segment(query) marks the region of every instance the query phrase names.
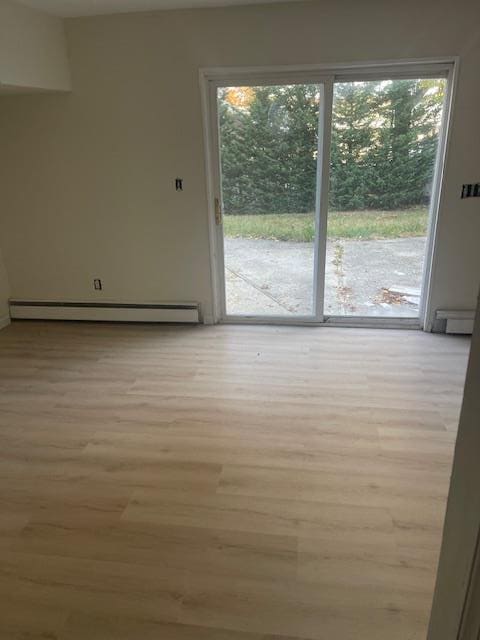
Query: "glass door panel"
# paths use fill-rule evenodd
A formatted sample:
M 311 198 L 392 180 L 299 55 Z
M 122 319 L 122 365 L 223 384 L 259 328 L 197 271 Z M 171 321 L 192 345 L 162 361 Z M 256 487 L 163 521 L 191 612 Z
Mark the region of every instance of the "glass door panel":
M 318 84 L 291 84 L 285 85 L 220 87 L 216 90 L 220 159 L 224 281 L 225 285 L 225 316 L 256 317 L 311 317 L 315 316 L 317 215 L 319 119 L 323 87 Z
M 422 290 L 431 194 L 446 86 L 446 78 L 339 82 L 334 84 L 330 168 L 330 179 L 324 305 L 324 315 L 344 316 L 418 317 Z

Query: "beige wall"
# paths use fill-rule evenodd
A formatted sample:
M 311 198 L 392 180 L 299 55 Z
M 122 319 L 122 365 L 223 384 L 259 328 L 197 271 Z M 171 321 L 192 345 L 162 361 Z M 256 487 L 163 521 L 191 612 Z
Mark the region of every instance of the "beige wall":
M 8 91 L 11 87 L 22 88 L 35 88 L 51 90 L 61 90 L 68 89 L 70 85 L 65 36 L 61 20 L 7 0 L 0 0 L 0 85 L 5 85 Z
M 8 303 L 9 295 L 9 284 L 7 274 L 3 260 L 3 256 L 0 250 L 0 329 L 8 319 L 9 315 Z
M 477 0 L 403 0 L 395 3 L 378 0 L 327 0 L 320 2 L 96 17 L 68 20 L 66 25 L 73 84 L 73 94 L 12 97 L 0 102 L 0 170 L 4 211 L 2 230 L 9 242 L 4 248 L 13 297 L 61 300 L 97 298 L 91 283 L 94 277 L 104 278 L 103 299 L 134 301 L 201 301 L 207 314 L 212 313 L 202 128 L 198 74 L 198 67 L 316 63 L 460 55 L 461 65 L 439 233 L 433 297 L 434 307 L 473 308 L 480 274 L 480 223 L 479 200 L 459 201 L 461 182 L 479 180 L 478 157 L 480 130 L 478 126 L 480 42 Z M 173 185 L 175 176 L 184 177 L 184 191 L 176 194 Z

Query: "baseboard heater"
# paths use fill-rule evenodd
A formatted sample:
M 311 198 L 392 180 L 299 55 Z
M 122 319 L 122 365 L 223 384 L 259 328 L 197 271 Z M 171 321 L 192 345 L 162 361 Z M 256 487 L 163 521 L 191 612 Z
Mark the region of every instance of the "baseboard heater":
M 153 322 L 198 323 L 200 319 L 199 305 L 194 303 L 138 304 L 132 303 L 68 302 L 9 300 L 11 319 L 73 320 L 123 322 Z
M 441 332 L 443 331 L 448 334 L 472 334 L 474 325 L 475 310 L 436 310 L 436 320 L 437 330 Z

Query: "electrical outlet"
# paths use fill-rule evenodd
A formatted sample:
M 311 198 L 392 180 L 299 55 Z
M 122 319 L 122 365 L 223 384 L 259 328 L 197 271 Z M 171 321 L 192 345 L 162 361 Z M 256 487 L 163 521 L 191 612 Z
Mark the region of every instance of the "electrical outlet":
M 175 185 L 176 191 L 182 191 L 183 189 L 183 179 L 181 178 L 176 178 L 175 181 Z
M 102 283 L 101 279 L 94 279 L 93 284 L 94 282 L 94 289 L 97 290 L 102 290 Z
M 476 183 L 472 184 L 466 184 L 462 185 L 461 198 L 480 197 L 480 183 Z

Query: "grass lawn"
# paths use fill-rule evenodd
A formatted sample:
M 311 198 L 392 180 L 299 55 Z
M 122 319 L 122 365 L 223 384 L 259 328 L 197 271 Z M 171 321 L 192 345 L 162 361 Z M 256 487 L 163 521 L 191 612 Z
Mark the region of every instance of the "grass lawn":
M 427 230 L 428 210 L 422 207 L 398 211 L 375 211 L 329 212 L 328 233 L 328 238 L 374 239 L 420 236 L 426 235 Z M 261 239 L 271 239 L 285 241 L 310 242 L 314 241 L 314 223 L 313 214 L 264 214 L 248 215 L 224 215 L 224 235 L 231 237 Z

